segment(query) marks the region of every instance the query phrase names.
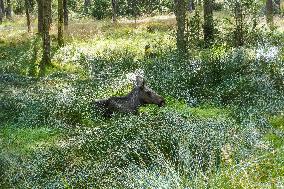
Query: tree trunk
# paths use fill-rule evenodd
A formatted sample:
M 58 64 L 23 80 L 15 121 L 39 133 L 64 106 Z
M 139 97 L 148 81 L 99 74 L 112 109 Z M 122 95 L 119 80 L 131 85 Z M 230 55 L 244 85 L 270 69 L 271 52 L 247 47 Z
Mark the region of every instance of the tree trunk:
M 7 1 L 6 16 L 7 19 L 10 20 L 12 19 L 12 7 L 11 0 L 5 0 Z
M 3 17 L 2 8 L 0 8 L 0 26 L 3 22 Z
M 273 20 L 273 0 L 267 0 L 266 3 L 266 20 L 268 25 L 270 29 L 273 29 L 274 25 Z
M 69 0 L 63 0 L 63 8 L 64 14 L 63 12 L 64 16 L 64 30 L 67 30 L 68 28 L 68 19 L 69 21 L 68 14 L 68 8 L 67 1 Z
M 3 16 L 4 18 L 5 12 L 5 7 L 4 0 L 0 0 L 0 7 L 2 11 Z
M 274 0 L 276 6 L 276 10 L 277 14 L 281 13 L 281 0 Z
M 3 0 L 0 0 L 0 24 L 2 24 L 4 16 L 5 8 L 4 9 L 4 4 Z
M 38 33 L 40 33 L 40 35 L 43 31 L 43 0 L 37 0 L 38 6 Z
M 236 2 L 235 5 L 235 23 L 236 25 L 234 35 L 235 33 L 235 46 L 242 46 L 244 45 L 243 22 L 243 11 L 242 4 L 240 2 Z
M 185 0 L 175 0 L 175 13 L 177 24 L 177 31 L 176 38 L 177 42 L 176 43 L 178 52 L 183 53 L 187 52 L 186 51 L 186 47 L 185 32 L 185 27 L 186 9 L 186 4 Z
M 50 5 L 51 4 L 49 7 L 48 5 L 49 11 L 48 9 L 49 15 L 49 31 L 53 22 L 52 16 L 52 1 L 54 0 L 48 0 L 51 1 Z
M 194 0 L 189 0 L 188 3 L 188 8 L 189 12 L 191 12 L 196 9 L 195 8 Z
M 213 0 L 205 0 L 203 1 L 204 5 L 204 28 L 203 28 L 204 33 L 204 37 L 205 45 L 207 46 L 211 44 L 214 38 L 214 29 L 213 12 Z
M 40 75 L 44 75 L 46 69 L 46 65 L 47 66 L 51 64 L 50 45 L 50 37 L 49 33 L 50 23 L 51 11 L 50 13 L 51 7 L 51 0 L 41 0 L 43 7 L 43 30 L 42 34 L 43 48 L 43 54 L 42 59 L 40 65 Z
M 25 0 L 25 9 L 27 21 L 27 24 L 28 32 L 31 32 L 31 27 L 30 12 L 30 4 L 29 0 Z
M 116 0 L 112 0 L 112 17 L 113 23 L 116 23 L 117 21 L 117 5 Z
M 91 4 L 91 0 L 84 0 L 84 13 L 87 14 L 89 13 L 89 9 Z
M 132 3 L 133 7 L 133 13 L 135 21 L 135 28 L 137 25 L 137 20 L 140 13 L 139 10 L 139 6 L 138 8 L 139 5 L 138 0 L 133 0 L 133 5 Z
M 63 4 L 63 0 L 58 0 L 58 44 L 60 47 L 63 46 L 64 41 L 63 40 L 63 27 L 64 17 Z

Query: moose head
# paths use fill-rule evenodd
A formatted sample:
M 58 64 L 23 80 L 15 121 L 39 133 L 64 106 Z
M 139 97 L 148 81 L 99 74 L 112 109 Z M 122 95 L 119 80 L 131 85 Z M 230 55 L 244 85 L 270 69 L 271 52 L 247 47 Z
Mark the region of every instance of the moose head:
M 136 76 L 136 86 L 134 90 L 138 91 L 137 92 L 138 98 L 141 104 L 155 104 L 159 106 L 160 107 L 165 105 L 165 101 L 163 97 L 159 95 L 153 90 L 146 85 L 144 78 L 143 78 L 140 76 Z

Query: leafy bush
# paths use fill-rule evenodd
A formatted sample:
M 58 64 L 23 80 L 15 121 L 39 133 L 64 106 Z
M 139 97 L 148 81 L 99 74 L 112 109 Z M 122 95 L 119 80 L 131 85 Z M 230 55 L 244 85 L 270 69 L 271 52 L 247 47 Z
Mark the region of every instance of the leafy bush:
M 219 48 L 214 48 L 208 51 L 203 51 L 199 59 L 181 59 L 172 55 L 163 58 L 158 60 L 153 60 L 152 63 L 145 65 L 146 74 L 149 79 L 152 86 L 162 93 L 166 93 L 171 96 L 185 99 L 189 104 L 196 101 L 200 103 L 209 102 L 219 103 L 224 105 L 233 104 L 246 107 L 258 104 L 255 100 L 262 100 L 262 107 L 266 107 L 274 104 L 272 108 L 281 107 L 280 93 L 283 80 L 282 66 L 283 62 L 276 58 L 279 51 L 277 47 L 267 47 L 271 50 L 247 50 L 237 49 L 226 52 Z M 280 103 L 278 107 L 276 103 Z
M 95 0 L 93 4 L 92 15 L 99 20 L 104 18 L 111 17 L 112 14 L 111 9 L 111 3 L 110 1 L 100 0 Z

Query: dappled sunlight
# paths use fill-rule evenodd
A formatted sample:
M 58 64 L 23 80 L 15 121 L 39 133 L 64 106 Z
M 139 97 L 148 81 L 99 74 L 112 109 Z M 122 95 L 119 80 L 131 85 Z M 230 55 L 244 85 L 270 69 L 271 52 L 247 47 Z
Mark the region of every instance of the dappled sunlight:
M 274 46 L 275 47 L 271 46 L 273 47 L 262 47 L 256 50 L 256 59 L 261 60 L 259 59 L 263 59 L 267 61 L 272 61 L 276 59 L 277 57 L 278 59 L 279 53 L 279 48 Z
M 52 8 L 52 24 L 47 32 L 51 36 L 50 50 L 43 45 L 45 33 L 37 35 L 37 3 L 32 5 L 31 15 L 33 32 L 27 33 L 26 17 L 14 15 L 11 22 L 5 17 L 0 29 L 0 188 L 119 188 L 140 189 L 238 188 L 280 188 L 284 186 L 283 146 L 284 126 L 284 76 L 283 19 L 278 15 L 274 15 L 275 28 L 268 28 L 263 8 L 248 4 L 244 5 L 242 26 L 243 44 L 236 43 L 238 30 L 233 0 L 224 5 L 222 0 L 214 2 L 212 41 L 205 40 L 204 4 L 196 5 L 195 10 L 185 13 L 183 37 L 185 44 L 184 49 L 179 49 L 177 42 L 178 25 L 174 10 L 176 6 L 173 1 L 152 1 L 148 3 L 142 2 L 136 5 L 120 1 L 115 24 L 111 19 L 113 13 L 111 1 L 100 1 L 87 5 L 87 1 L 72 1 L 68 3 L 69 15 L 68 29 L 64 30 L 63 44 L 59 44 L 58 29 L 57 2 L 53 1 Z M 25 4 L 14 1 L 13 6 L 17 5 L 17 11 L 25 13 Z M 50 62 L 43 63 L 45 50 L 49 50 Z M 257 16 L 257 24 L 253 26 L 253 16 Z
M 175 24 L 176 20 L 175 22 L 175 15 L 173 14 L 169 14 L 167 15 L 161 15 L 150 17 L 142 18 L 136 19 L 138 20 L 122 19 L 118 20 L 118 23 L 122 23 L 122 24 L 126 23 L 126 24 L 130 23 L 134 24 L 132 23 L 142 24 L 140 23 L 156 22 L 169 22 Z
M 55 98 L 56 98 L 58 102 L 56 103 L 63 105 L 69 105 L 67 104 L 71 105 L 73 102 L 74 104 L 75 97 L 75 93 L 74 95 L 75 89 L 75 88 L 71 87 L 73 86 L 67 84 L 66 86 L 61 87 L 61 92 L 57 94 Z
M 78 63 L 82 57 L 86 58 L 86 59 L 90 60 L 98 58 L 106 59 L 110 59 L 120 54 L 122 55 L 125 54 L 132 55 L 137 58 L 142 58 L 146 55 L 144 53 L 146 44 L 151 44 L 154 52 L 159 49 L 157 48 L 167 50 L 169 47 L 172 48 L 174 44 L 173 39 L 167 34 L 160 36 L 154 35 L 150 35 L 146 40 L 143 36 L 147 34 L 137 34 L 137 37 L 133 36 L 127 39 L 125 38 L 108 39 L 108 37 L 102 38 L 92 39 L 90 43 L 81 42 L 74 44 L 69 44 L 64 47 L 59 49 L 53 57 L 53 60 L 62 64 L 67 63 Z

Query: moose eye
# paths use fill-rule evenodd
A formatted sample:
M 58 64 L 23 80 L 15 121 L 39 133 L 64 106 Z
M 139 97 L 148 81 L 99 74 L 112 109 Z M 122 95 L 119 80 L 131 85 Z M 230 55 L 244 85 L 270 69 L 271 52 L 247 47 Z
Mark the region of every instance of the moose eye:
M 145 92 L 147 93 L 147 95 L 151 96 L 151 92 L 149 91 Z

